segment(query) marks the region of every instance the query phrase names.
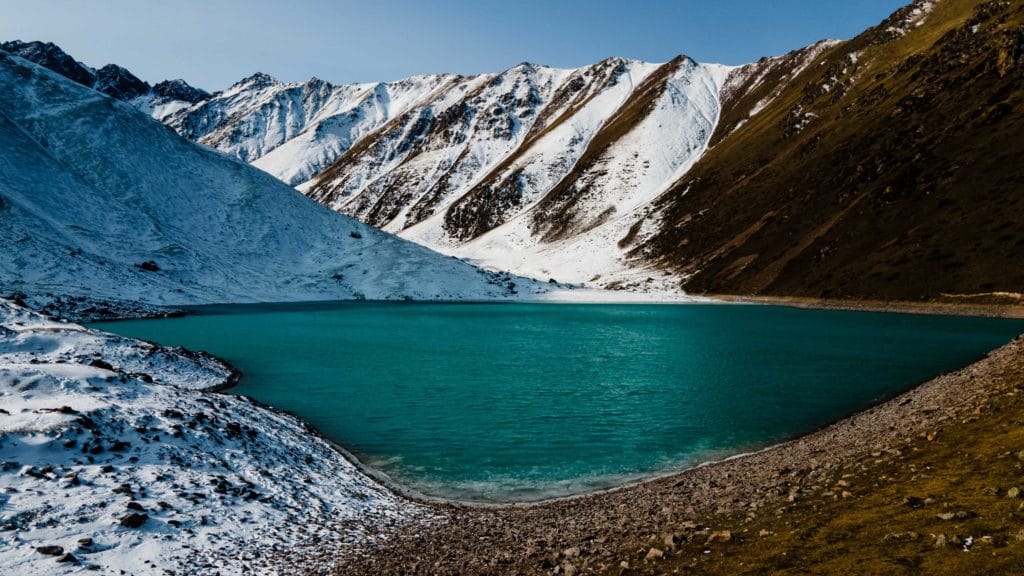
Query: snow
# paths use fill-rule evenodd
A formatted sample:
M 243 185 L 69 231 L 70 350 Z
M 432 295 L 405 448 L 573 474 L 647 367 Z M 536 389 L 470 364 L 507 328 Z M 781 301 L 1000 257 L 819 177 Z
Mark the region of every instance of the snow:
M 206 574 L 219 570 L 231 573 L 275 573 L 300 566 L 324 571 L 354 546 L 382 536 L 400 522 L 429 520 L 424 510 L 399 498 L 362 474 L 345 456 L 293 417 L 261 407 L 246 399 L 203 391 L 228 381 L 232 372 L 214 359 L 86 329 L 78 325 L 55 322 L 5 300 L 0 304 L 0 572 L 20 575 L 77 573 L 92 566 L 111 574 L 123 569 L 132 574 Z M 78 562 L 62 563 L 35 548 L 55 545 L 72 554 Z M 139 528 L 124 527 L 119 520 L 132 511 L 149 517 Z
M 591 185 L 586 198 L 577 204 L 578 218 L 585 223 L 610 212 L 610 219 L 583 233 L 564 240 L 545 242 L 538 238 L 531 222 L 537 201 L 572 169 L 592 138 L 613 117 L 633 91 L 658 65 L 629 61 L 624 79 L 593 97 L 570 118 L 538 140 L 504 171 L 506 175 L 521 171 L 529 185 L 521 210 L 504 224 L 468 242 L 452 241 L 442 228 L 443 212 L 413 227 L 399 231 L 399 235 L 488 268 L 502 269 L 543 280 L 552 277 L 562 282 L 619 287 L 625 285 L 644 291 L 678 291 L 678 282 L 627 259 L 618 244 L 637 220 L 643 217 L 648 205 L 684 174 L 702 156 L 719 119 L 718 94 L 731 68 L 717 65 L 699 65 L 688 60 L 667 83 L 667 88 L 649 113 L 601 157 L 600 161 L 580 179 Z
M 677 290 L 677 281 L 647 279 L 653 273 L 626 258 L 618 243 L 649 210 L 645 207 L 681 177 L 704 153 L 718 120 L 721 94 L 727 91 L 739 68 L 689 61 L 667 83 L 665 92 L 651 113 L 611 148 L 584 182 L 596 182 L 593 193 L 580 205 L 579 220 L 613 217 L 580 237 L 554 243 L 543 242 L 531 224 L 535 205 L 572 170 L 594 137 L 613 119 L 646 78 L 663 64 L 613 58 L 583 68 L 563 69 L 524 63 L 500 73 L 466 77 L 440 75 L 415 77 L 397 82 L 335 86 L 315 79 L 303 84 L 286 84 L 258 74 L 164 120 L 181 134 L 246 161 L 340 211 L 422 245 L 490 269 L 504 270 L 544 280 L 550 277 L 577 284 L 597 280 L 597 286 L 628 284 L 639 289 Z M 447 214 L 473 189 L 514 178 L 523 183 L 521 193 L 494 230 L 468 241 L 452 235 L 445 224 Z M 345 167 L 330 180 L 315 185 L 317 174 L 345 154 Z M 430 132 L 442 117 L 446 131 Z M 370 143 L 350 153 L 358 142 Z
M 565 70 L 525 62 L 500 73 L 474 76 L 431 75 L 384 83 L 334 85 L 314 78 L 307 82 L 287 84 L 265 75 L 255 74 L 206 100 L 169 114 L 163 109 L 141 107 L 185 136 L 250 163 L 336 210 L 441 252 L 470 260 L 482 266 L 546 279 L 550 275 L 577 283 L 600 277 L 602 286 L 639 275 L 616 243 L 643 214 L 642 208 L 684 174 L 703 153 L 717 123 L 720 94 L 727 92 L 738 68 L 715 64 L 697 64 L 688 59 L 683 71 L 668 81 L 666 101 L 611 150 L 600 166 L 611 168 L 612 175 L 597 188 L 612 195 L 605 202 L 596 197 L 577 217 L 592 218 L 606 210 L 615 210 L 615 222 L 589 235 L 589 239 L 551 246 L 544 245 L 530 225 L 531 210 L 576 164 L 592 140 L 618 113 L 647 76 L 663 65 L 613 57 L 590 66 Z M 445 228 L 446 215 L 470 190 L 512 178 L 523 183 L 522 194 L 503 217 L 498 228 L 467 242 Z M 317 183 L 318 174 L 345 154 L 345 167 L 330 180 Z M 432 131 L 439 121 L 448 129 Z M 604 253 L 596 259 L 588 253 L 595 250 Z
M 502 279 L 327 210 L 270 176 L 239 161 L 191 143 L 132 108 L 21 59 L 0 52 L 0 223 L 6 232 L 0 238 L 0 285 L 5 293 L 82 295 L 97 299 L 143 301 L 150 304 L 174 305 L 199 303 L 347 299 L 491 299 L 550 290 L 547 286 L 522 279 Z M 156 261 L 159 271 L 147 271 L 138 267 L 145 261 Z
M 335 160 L 357 140 L 414 106 L 436 89 L 449 85 L 454 77 L 449 75 L 416 76 L 396 82 L 336 85 L 314 78 L 304 83 L 283 83 L 266 75 L 255 75 L 210 98 L 170 115 L 157 115 L 164 111 L 152 110 L 152 116 L 165 122 L 183 135 L 249 162 L 293 186 L 300 187 Z

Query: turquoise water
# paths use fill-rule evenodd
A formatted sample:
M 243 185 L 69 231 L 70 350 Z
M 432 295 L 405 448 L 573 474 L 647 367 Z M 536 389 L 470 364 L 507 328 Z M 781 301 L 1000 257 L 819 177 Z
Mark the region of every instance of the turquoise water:
M 211 307 L 185 318 L 105 323 L 95 326 L 121 334 L 206 351 L 232 362 L 245 374 L 235 391 L 299 415 L 391 479 L 426 494 L 476 500 L 527 500 L 577 493 L 618 484 L 782 441 L 868 406 L 935 375 L 966 364 L 1024 331 L 1022 321 L 809 310 L 764 306 L 712 305 L 448 304 L 364 303 Z

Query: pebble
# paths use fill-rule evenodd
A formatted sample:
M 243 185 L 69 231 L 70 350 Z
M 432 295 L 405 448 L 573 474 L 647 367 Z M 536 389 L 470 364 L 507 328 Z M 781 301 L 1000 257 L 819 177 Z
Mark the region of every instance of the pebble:
M 919 534 L 915 532 L 901 532 L 897 533 L 892 533 L 886 534 L 883 538 L 883 543 L 898 543 L 914 541 L 919 538 Z
M 903 499 L 903 503 L 904 505 L 914 509 L 924 507 L 924 501 L 922 498 L 914 496 L 908 496 Z
M 652 547 L 648 552 L 644 559 L 648 561 L 660 559 L 664 557 L 664 553 L 662 550 Z
M 726 543 L 731 541 L 733 537 L 731 531 L 724 530 L 722 531 L 712 531 L 709 535 L 706 543 L 719 542 Z

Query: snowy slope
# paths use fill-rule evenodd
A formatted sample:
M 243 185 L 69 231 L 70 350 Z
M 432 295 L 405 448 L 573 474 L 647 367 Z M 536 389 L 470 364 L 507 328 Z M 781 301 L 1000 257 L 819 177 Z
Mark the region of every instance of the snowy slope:
M 315 78 L 303 83 L 285 83 L 259 72 L 214 95 L 199 94 L 182 82 L 158 84 L 141 96 L 126 97 L 143 89 L 127 81 L 113 94 L 165 123 L 185 137 L 249 162 L 333 209 L 436 250 L 471 260 L 484 267 L 596 286 L 650 290 L 678 283 L 627 254 L 654 232 L 651 202 L 681 177 L 707 149 L 724 104 L 744 69 L 702 64 L 682 56 L 660 65 L 613 57 L 578 69 L 558 69 L 526 62 L 499 73 L 474 76 L 436 75 L 414 77 L 395 82 L 337 85 Z M 91 73 L 53 45 L 19 44 L 20 52 L 73 78 Z M 135 78 L 122 69 L 117 78 Z
M 466 77 L 445 75 L 416 77 L 397 82 L 336 86 L 318 79 L 288 85 L 264 74 L 254 75 L 207 99 L 162 119 L 182 135 L 252 163 L 337 211 L 437 250 L 473 260 L 481 266 L 543 278 L 617 288 L 652 289 L 659 287 L 647 277 L 659 274 L 623 255 L 649 232 L 637 225 L 650 211 L 649 203 L 681 176 L 704 153 L 719 118 L 719 94 L 731 69 L 680 57 L 660 65 L 614 57 L 579 69 L 558 69 L 525 62 L 501 73 Z
M 232 372 L 211 358 L 89 330 L 76 325 L 51 320 L 0 299 L 0 573 L 25 575 L 99 572 L 136 574 L 285 573 L 299 569 L 326 570 L 357 543 L 386 534 L 388 526 L 424 518 L 424 510 L 396 497 L 360 473 L 354 465 L 295 418 L 259 406 L 244 398 L 201 391 L 228 381 Z
M 336 86 L 316 78 L 304 83 L 285 84 L 265 74 L 255 74 L 195 105 L 162 119 L 184 136 L 251 162 L 295 187 L 304 183 L 332 162 L 361 137 L 418 103 L 421 98 L 452 80 L 450 76 L 422 76 L 391 83 L 361 84 Z
M 0 286 L 4 291 L 47 292 L 168 304 L 270 300 L 421 298 L 433 299 L 490 298 L 508 295 L 510 279 L 483 273 L 465 264 L 381 232 L 323 208 L 272 177 L 241 162 L 189 142 L 131 107 L 26 61 L 0 52 L 0 223 L 6 232 L 0 238 Z M 536 290 L 535 285 L 518 281 L 520 293 Z
M 435 249 L 472 260 L 481 265 L 544 279 L 643 289 L 660 288 L 649 276 L 658 274 L 623 255 L 647 230 L 631 230 L 649 210 L 651 201 L 678 179 L 705 152 L 719 117 L 719 91 L 731 68 L 703 64 L 681 57 L 662 65 L 613 58 L 575 71 L 521 65 L 499 75 L 465 80 L 466 88 L 407 113 L 403 119 L 366 137 L 306 188 L 311 196 L 335 209 Z

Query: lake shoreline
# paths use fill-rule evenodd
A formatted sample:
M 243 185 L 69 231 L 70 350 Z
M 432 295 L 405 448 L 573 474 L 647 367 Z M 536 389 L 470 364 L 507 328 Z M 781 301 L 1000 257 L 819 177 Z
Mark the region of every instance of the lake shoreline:
M 799 437 L 752 452 L 594 492 L 538 501 L 515 503 L 466 502 L 422 495 L 389 479 L 387 475 L 363 463 L 349 451 L 308 426 L 309 432 L 324 440 L 374 482 L 400 498 L 431 510 L 429 522 L 414 520 L 353 548 L 351 556 L 342 559 L 342 574 L 377 574 L 400 570 L 407 573 L 432 573 L 444 559 L 456 558 L 461 572 L 501 572 L 551 573 L 551 568 L 581 557 L 565 558 L 559 552 L 581 548 L 583 555 L 611 562 L 639 544 L 636 536 L 706 527 L 708 518 L 754 510 L 787 500 L 787 475 L 804 468 L 808 474 L 835 469 L 867 453 L 888 451 L 894 445 L 969 410 L 980 399 L 996 393 L 989 380 L 999 367 L 1024 357 L 1024 340 L 1020 337 L 968 366 L 930 379 L 895 397 Z M 1018 310 L 999 311 L 999 306 L 910 305 L 899 303 L 876 306 L 854 301 L 819 307 L 807 299 L 763 299 L 724 297 L 717 301 L 832 309 L 977 316 L 1018 317 Z M 238 384 L 237 370 L 231 380 L 214 388 L 220 393 Z M 972 393 L 961 398 L 957 394 L 970 385 Z M 495 567 L 495 557 L 508 558 Z M 487 545 L 481 548 L 481 535 L 486 535 Z M 319 565 L 313 558 L 306 566 Z
M 832 472 L 871 454 L 884 454 L 920 435 L 973 411 L 1006 388 L 997 375 L 1009 367 L 1024 364 L 1024 335 L 962 368 L 942 374 L 886 401 L 794 439 L 759 450 L 634 483 L 585 494 L 535 502 L 508 504 L 484 504 L 447 501 L 432 498 L 415 500 L 445 518 L 428 526 L 411 526 L 384 542 L 359 551 L 343 571 L 347 573 L 379 573 L 419 566 L 419 573 L 430 573 L 428 567 L 445 558 L 458 558 L 458 570 L 469 572 L 504 572 L 550 573 L 553 566 L 570 564 L 580 569 L 583 555 L 597 562 L 610 563 L 642 543 L 638 536 L 690 530 L 710 526 L 706 519 L 754 511 L 772 505 L 787 505 L 793 480 Z M 949 314 L 956 306 L 895 306 L 878 311 Z M 968 315 L 979 315 L 979 311 L 996 312 L 995 307 L 971 307 L 960 310 Z M 868 310 L 860 303 L 852 303 L 842 309 Z M 502 569 L 493 565 L 494 558 L 508 558 Z M 574 557 L 576 547 L 586 551 Z M 807 301 L 793 303 L 807 308 Z M 486 534 L 486 546 L 479 541 Z M 569 557 L 559 553 L 570 549 Z
M 937 301 L 922 302 L 908 301 L 858 300 L 827 299 L 803 297 L 724 295 L 710 294 L 705 296 L 712 301 L 731 303 L 762 304 L 809 309 L 836 310 L 926 315 L 1007 318 L 1024 318 L 1024 304 L 971 302 Z

